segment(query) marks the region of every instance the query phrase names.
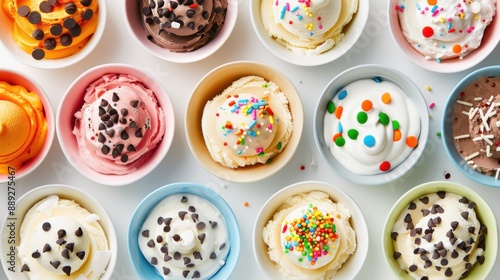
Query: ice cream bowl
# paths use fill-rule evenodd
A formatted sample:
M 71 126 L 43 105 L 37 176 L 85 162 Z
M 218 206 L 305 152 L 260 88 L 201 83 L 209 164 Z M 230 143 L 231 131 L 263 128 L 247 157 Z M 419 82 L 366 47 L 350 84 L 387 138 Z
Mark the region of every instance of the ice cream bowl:
M 166 91 L 156 77 L 134 66 L 123 64 L 103 64 L 92 68 L 81 74 L 69 87 L 62 98 L 57 112 L 56 119 L 57 126 L 56 130 L 59 141 L 64 154 L 67 159 L 73 167 L 90 180 L 105 185 L 113 186 L 130 184 L 142 178 L 151 172 L 162 162 L 171 146 L 173 139 L 175 127 L 175 118 L 172 104 Z M 78 143 L 73 131 L 75 124 L 75 118 L 74 114 L 79 111 L 84 103 L 84 96 L 89 85 L 106 74 L 125 74 L 133 76 L 141 81 L 144 86 L 152 90 L 158 102 L 158 106 L 163 109 L 164 114 L 165 130 L 164 136 L 150 155 L 146 162 L 140 166 L 134 171 L 124 175 L 106 174 L 100 173 L 89 166 L 85 160 L 81 158 Z
M 141 234 L 141 228 L 151 211 L 164 199 L 173 195 L 182 195 L 184 194 L 197 196 L 209 202 L 217 209 L 224 220 L 229 234 L 229 252 L 222 267 L 209 279 L 229 279 L 238 262 L 241 244 L 238 222 L 231 208 L 223 198 L 216 192 L 210 188 L 195 183 L 185 182 L 177 182 L 160 187 L 145 197 L 137 206 L 131 218 L 127 235 L 127 242 L 129 257 L 132 263 L 133 268 L 140 279 L 164 279 L 144 256 L 141 251 L 139 244 L 139 237 Z
M 21 272 L 22 262 L 18 255 L 19 253 L 17 248 L 20 244 L 21 240 L 20 228 L 25 218 L 26 213 L 38 202 L 52 195 L 56 195 L 61 199 L 73 200 L 91 213 L 96 214 L 99 218 L 98 222 L 101 226 L 106 236 L 108 244 L 110 256 L 109 261 L 101 264 L 105 270 L 99 279 L 104 280 L 111 279 L 116 264 L 118 248 L 116 233 L 111 219 L 104 207 L 100 203 L 99 201 L 88 193 L 76 187 L 58 184 L 52 184 L 37 187 L 27 192 L 18 198 L 17 201 L 9 200 L 8 204 L 10 208 L 3 220 L 0 237 L 1 235 L 0 247 L 5 254 L 0 257 L 4 271 L 8 279 L 25 280 L 30 279 L 25 272 Z M 15 197 L 15 192 L 12 197 Z
M 47 69 L 58 69 L 67 67 L 75 64 L 87 57 L 97 47 L 104 32 L 106 24 L 106 19 L 107 11 L 106 0 L 97 0 L 99 6 L 97 15 L 98 17 L 98 22 L 96 30 L 84 46 L 75 53 L 65 57 L 54 59 L 49 59 L 45 58 L 40 60 L 35 59 L 32 54 L 24 51 L 17 45 L 13 37 L 13 23 L 2 8 L 0 11 L 0 24 L 1 28 L 0 37 L 0 42 L 4 45 L 11 55 L 15 57 L 19 61 L 25 64 L 36 68 Z
M 17 71 L 4 69 L 0 69 L 0 81 L 6 82 L 11 85 L 19 85 L 24 87 L 29 91 L 36 93 L 42 103 L 44 116 L 47 124 L 47 130 L 44 143 L 42 148 L 36 156 L 23 163 L 21 169 L 16 170 L 16 168 L 7 166 L 7 170 L 0 175 L 0 183 L 8 183 L 9 186 L 15 184 L 14 181 L 26 176 L 38 168 L 46 158 L 49 153 L 51 147 L 55 136 L 55 126 L 54 113 L 48 97 L 42 87 L 33 79 Z
M 257 62 L 241 61 L 236 61 L 219 66 L 208 73 L 200 80 L 193 90 L 189 99 L 185 116 L 185 130 L 187 141 L 193 155 L 202 166 L 213 175 L 227 181 L 245 183 L 258 181 L 268 177 L 274 174 L 283 168 L 290 161 L 298 146 L 303 128 L 303 109 L 301 100 L 299 94 L 290 80 L 276 69 Z M 288 100 L 288 105 L 293 121 L 293 132 L 286 147 L 284 147 L 282 152 L 272 157 L 269 163 L 263 164 L 259 163 L 237 168 L 230 168 L 224 166 L 212 159 L 211 155 L 205 143 L 202 131 L 202 118 L 205 104 L 216 96 L 220 94 L 235 81 L 246 76 L 259 76 L 278 85 Z
M 219 33 L 205 45 L 189 52 L 177 52 L 171 51 L 156 44 L 148 39 L 148 34 L 145 29 L 142 22 L 141 13 L 138 1 L 132 0 L 126 0 L 124 4 L 124 14 L 128 29 L 131 35 L 146 51 L 155 56 L 166 61 L 178 63 L 190 63 L 202 60 L 210 56 L 219 50 L 225 43 L 227 41 L 233 30 L 237 20 L 238 10 L 238 1 L 234 0 L 228 0 L 228 5 L 224 24 Z
M 402 177 L 412 168 L 419 159 L 425 147 L 427 141 L 429 128 L 429 119 L 427 105 L 418 87 L 406 76 L 402 73 L 394 69 L 379 65 L 359 65 L 346 70 L 334 77 L 325 88 L 318 101 L 313 119 L 313 133 L 316 145 L 319 150 L 321 156 L 337 175 L 348 181 L 361 185 L 377 185 L 389 183 Z M 331 139 L 326 140 L 325 133 L 325 117 L 327 113 L 330 102 L 345 86 L 362 79 L 371 79 L 390 82 L 400 88 L 415 106 L 420 114 L 420 133 L 418 137 L 418 144 L 405 159 L 401 163 L 389 170 L 375 174 L 361 174 L 353 172 L 337 159 L 332 153 L 329 146 L 336 144 L 327 144 Z
M 402 8 L 398 7 L 398 0 L 390 0 L 388 6 L 388 23 L 390 32 L 393 39 L 397 46 L 411 62 L 427 70 L 442 73 L 454 73 L 464 71 L 475 66 L 484 60 L 496 47 L 500 40 L 500 17 L 498 16 L 498 12 L 500 8 L 500 3 L 496 2 L 497 15 L 495 15 L 492 21 L 487 27 L 481 41 L 481 45 L 476 49 L 462 59 L 458 58 L 444 59 L 439 61 L 439 62 L 433 59 L 427 59 L 410 45 L 403 34 L 399 19 L 399 14 Z
M 500 66 L 489 66 L 474 71 L 463 78 L 455 87 L 451 92 L 444 106 L 441 125 L 443 143 L 446 153 L 457 169 L 470 179 L 481 184 L 493 187 L 500 187 L 500 179 L 496 178 L 495 174 L 491 175 L 487 175 L 475 170 L 461 154 L 455 145 L 455 141 L 461 141 L 454 138 L 460 135 L 454 135 L 452 125 L 454 122 L 453 112 L 458 103 L 457 102 L 461 97 L 463 90 L 468 86 L 472 84 L 477 80 L 483 77 L 495 77 L 500 76 Z M 464 110 L 468 110 L 468 108 L 464 106 Z
M 356 248 L 353 254 L 342 265 L 334 277 L 336 279 L 354 279 L 361 269 L 365 261 L 367 255 L 369 243 L 367 225 L 362 211 L 353 198 L 338 186 L 319 181 L 305 181 L 292 184 L 283 188 L 274 194 L 264 203 L 257 216 L 254 226 L 252 236 L 252 243 L 255 259 L 260 269 L 268 279 L 283 279 L 278 267 L 274 261 L 272 261 L 268 253 L 268 247 L 263 238 L 263 230 L 268 223 L 281 206 L 293 196 L 299 194 L 317 191 L 326 193 L 331 201 L 335 203 L 340 203 L 346 206 L 351 215 L 349 222 L 355 233 L 356 237 Z M 280 234 L 280 231 L 275 234 Z
M 412 201 L 429 194 L 433 194 L 439 191 L 456 194 L 476 203 L 475 211 L 479 219 L 487 228 L 485 239 L 486 248 L 484 252 L 485 261 L 482 265 L 476 263 L 467 276 L 460 279 L 486 279 L 493 268 L 497 256 L 498 244 L 498 235 L 496 218 L 492 210 L 484 199 L 475 191 L 468 187 L 457 183 L 446 181 L 435 181 L 424 183 L 414 187 L 401 196 L 395 203 L 389 212 L 384 225 L 382 236 L 382 246 L 384 258 L 390 269 L 398 279 L 413 279 L 407 272 L 401 269 L 398 263 L 394 258 L 395 251 L 391 234 L 393 230 L 393 226 L 402 212 L 406 210 Z
M 307 53 L 304 51 L 296 52 L 289 49 L 268 34 L 262 20 L 261 5 L 264 0 L 250 0 L 250 14 L 253 28 L 262 44 L 274 55 L 283 60 L 292 64 L 303 66 L 313 66 L 322 65 L 337 60 L 353 48 L 363 31 L 367 22 L 369 13 L 369 1 L 359 1 L 358 8 L 351 21 L 343 28 L 344 37 L 330 49 L 319 54 L 313 53 Z M 294 6 L 289 9 L 293 10 Z

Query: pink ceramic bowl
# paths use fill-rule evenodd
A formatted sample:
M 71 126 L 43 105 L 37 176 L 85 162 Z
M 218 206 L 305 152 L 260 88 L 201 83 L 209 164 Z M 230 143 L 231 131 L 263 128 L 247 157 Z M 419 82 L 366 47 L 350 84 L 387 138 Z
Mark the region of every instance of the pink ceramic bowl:
M 28 90 L 36 93 L 39 97 L 43 105 L 45 117 L 48 125 L 47 133 L 44 146 L 41 151 L 32 159 L 24 163 L 21 169 L 17 170 L 7 170 L 12 174 L 0 174 L 0 183 L 7 183 L 21 178 L 29 174 L 37 168 L 41 164 L 48 154 L 53 142 L 55 127 L 54 114 L 48 97 L 40 86 L 32 79 L 23 74 L 12 70 L 0 69 L 0 81 L 4 81 L 14 85 L 19 85 L 23 86 Z M 1 115 L 4 112 L 0 112 Z
M 105 185 L 124 185 L 132 183 L 144 177 L 157 167 L 167 154 L 173 140 L 175 123 L 173 107 L 169 97 L 159 81 L 154 77 L 133 66 L 122 64 L 105 64 L 89 69 L 78 77 L 69 87 L 62 99 L 57 111 L 56 122 L 56 126 L 57 136 L 64 154 L 73 167 L 89 179 L 98 183 Z M 89 167 L 80 156 L 78 144 L 76 138 L 72 133 L 75 122 L 75 113 L 80 110 L 85 101 L 83 99 L 87 86 L 104 75 L 104 74 L 114 73 L 127 74 L 134 76 L 143 82 L 144 85 L 155 93 L 159 106 L 164 110 L 165 118 L 166 130 L 162 140 L 154 150 L 152 156 L 134 172 L 124 175 L 116 175 L 102 174 Z
M 179 52 L 172 52 L 159 46 L 147 39 L 147 34 L 142 24 L 140 14 L 138 0 L 125 0 L 124 7 L 125 21 L 126 19 L 127 26 L 133 38 L 149 53 L 157 57 L 167 61 L 179 63 L 189 63 L 202 60 L 208 57 L 217 51 L 226 41 L 229 37 L 235 25 L 238 11 L 238 0 L 228 0 L 228 7 L 225 22 L 219 34 L 207 44 L 204 46 L 191 52 L 177 53 Z
M 456 58 L 443 60 L 439 63 L 434 60 L 428 60 L 411 46 L 403 35 L 398 16 L 399 11 L 396 8 L 399 0 L 390 0 L 388 6 L 388 18 L 389 28 L 394 41 L 407 57 L 414 63 L 422 68 L 436 72 L 445 73 L 453 73 L 462 71 L 471 68 L 484 60 L 496 47 L 500 40 L 500 16 L 498 15 L 498 11 L 500 11 L 500 2 L 496 1 L 497 13 L 493 18 L 493 20 L 485 30 L 480 47 L 462 59 Z

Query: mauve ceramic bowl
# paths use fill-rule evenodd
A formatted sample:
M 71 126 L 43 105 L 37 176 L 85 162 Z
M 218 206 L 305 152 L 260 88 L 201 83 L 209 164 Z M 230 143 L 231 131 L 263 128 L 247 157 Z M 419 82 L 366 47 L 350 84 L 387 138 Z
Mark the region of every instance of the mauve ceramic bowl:
M 4 81 L 12 85 L 19 85 L 23 86 L 28 90 L 36 93 L 42 102 L 45 118 L 47 122 L 47 133 L 44 146 L 40 152 L 35 157 L 24 163 L 21 169 L 17 170 L 6 170 L 6 173 L 12 172 L 9 174 L 0 174 L 0 184 L 20 179 L 35 170 L 44 160 L 48 154 L 53 142 L 55 131 L 55 122 L 53 109 L 52 109 L 49 98 L 39 84 L 33 79 L 23 74 L 16 71 L 4 69 L 0 69 L 0 81 Z
M 213 175 L 225 180 L 233 182 L 254 182 L 268 177 L 274 174 L 283 168 L 289 161 L 297 149 L 302 133 L 304 120 L 302 103 L 299 94 L 290 80 L 276 69 L 257 62 L 241 61 L 237 61 L 222 65 L 214 69 L 204 76 L 198 83 L 193 90 L 189 99 L 185 116 L 185 130 L 187 141 L 193 155 L 202 166 Z M 289 101 L 289 107 L 293 121 L 293 131 L 290 139 L 283 151 L 272 158 L 270 163 L 264 164 L 258 163 L 254 165 L 237 168 L 228 168 L 213 160 L 205 143 L 202 131 L 202 117 L 205 104 L 216 96 L 220 94 L 235 81 L 243 77 L 252 75 L 259 76 L 278 85 Z
M 398 15 L 399 11 L 396 8 L 399 0 L 389 0 L 388 7 L 388 23 L 391 34 L 394 41 L 398 47 L 408 58 L 411 61 L 417 65 L 427 70 L 443 73 L 453 73 L 466 70 L 476 65 L 485 59 L 496 47 L 500 40 L 500 17 L 497 15 L 493 17 L 493 20 L 485 30 L 480 47 L 472 52 L 463 59 L 456 58 L 443 60 L 439 63 L 434 60 L 428 60 L 421 54 L 414 49 L 408 42 L 402 32 Z M 496 2 L 497 11 L 500 11 L 500 2 Z
M 125 0 L 123 5 L 126 22 L 131 36 L 149 53 L 157 57 L 166 61 L 178 63 L 189 63 L 202 60 L 208 57 L 220 49 L 228 39 L 233 30 L 236 23 L 238 11 L 238 0 L 228 0 L 228 5 L 227 12 L 224 24 L 218 35 L 204 46 L 190 52 L 172 52 L 154 43 L 147 38 L 147 33 L 143 27 L 139 5 L 137 0 Z
M 57 111 L 56 122 L 57 136 L 64 154 L 73 167 L 83 175 L 92 181 L 106 185 L 124 185 L 132 183 L 142 178 L 148 174 L 159 165 L 166 155 L 172 143 L 175 129 L 175 119 L 173 107 L 169 97 L 162 85 L 155 77 L 134 66 L 123 64 L 106 64 L 94 67 L 84 72 L 71 84 L 62 98 Z M 75 118 L 74 114 L 79 111 L 84 103 L 83 98 L 88 85 L 105 75 L 111 73 L 128 74 L 137 77 L 148 88 L 154 92 L 159 106 L 163 109 L 165 118 L 164 119 L 166 129 L 162 140 L 155 148 L 151 157 L 134 172 L 124 175 L 103 174 L 96 171 L 89 167 L 79 154 L 79 147 L 75 136 L 72 132 L 75 124 Z
M 38 68 L 47 69 L 57 69 L 67 67 L 80 61 L 89 55 L 95 48 L 98 44 L 105 30 L 107 13 L 107 7 L 106 0 L 98 0 L 99 8 L 97 15 L 99 21 L 96 30 L 90 39 L 83 48 L 74 54 L 67 57 L 56 59 L 49 59 L 35 60 L 31 54 L 24 51 L 16 44 L 13 38 L 12 33 L 13 24 L 9 17 L 5 14 L 4 10 L 0 8 L 0 42 L 4 45 L 11 55 L 21 62 L 27 65 Z
M 37 187 L 29 191 L 17 199 L 12 215 L 8 214 L 4 217 L 0 234 L 0 247 L 5 254 L 1 254 L 0 258 L 5 273 L 10 280 L 29 280 L 27 274 L 21 272 L 22 261 L 17 256 L 17 249 L 13 258 L 6 253 L 11 252 L 11 247 L 19 246 L 20 242 L 20 229 L 25 215 L 32 206 L 41 200 L 51 195 L 56 195 L 61 198 L 73 200 L 91 213 L 98 215 L 100 219 L 98 221 L 104 231 L 107 239 L 111 257 L 105 271 L 99 280 L 108 280 L 112 278 L 118 255 L 117 236 L 111 219 L 104 207 L 92 196 L 79 188 L 65 185 L 54 184 Z M 12 264 L 15 268 L 15 272 L 8 269 Z M 12 235 L 14 239 L 7 238 Z M 8 242 L 13 239 L 15 243 Z M 15 225 L 11 228 L 12 222 Z M 8 263 L 13 260 L 15 262 Z

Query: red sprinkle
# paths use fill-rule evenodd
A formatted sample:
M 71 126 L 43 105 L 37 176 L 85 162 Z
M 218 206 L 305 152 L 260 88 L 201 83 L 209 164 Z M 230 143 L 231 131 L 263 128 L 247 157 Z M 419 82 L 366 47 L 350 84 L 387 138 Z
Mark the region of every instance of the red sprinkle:
M 380 170 L 386 172 L 384 171 L 388 171 L 389 170 L 391 166 L 389 162 L 387 161 L 385 161 L 381 163 L 379 167 Z
M 305 166 L 303 165 L 301 165 L 300 168 L 301 170 L 305 170 Z
M 194 9 L 198 7 L 198 4 L 196 3 L 194 3 L 189 6 L 191 9 Z
M 267 107 L 266 110 L 269 115 L 273 116 L 274 114 L 270 107 Z
M 285 233 L 287 229 L 287 225 L 286 223 L 283 227 L 282 232 L 283 233 Z
M 401 6 L 397 5 L 396 5 L 395 9 L 399 11 L 399 12 L 403 12 L 404 10 Z
M 431 26 L 427 26 L 422 29 L 422 35 L 427 38 L 430 38 L 434 33 L 434 31 Z

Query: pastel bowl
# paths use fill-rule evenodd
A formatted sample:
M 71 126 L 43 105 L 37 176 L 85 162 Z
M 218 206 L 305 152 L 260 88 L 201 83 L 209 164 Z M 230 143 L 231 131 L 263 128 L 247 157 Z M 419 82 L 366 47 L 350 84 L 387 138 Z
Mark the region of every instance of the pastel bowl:
M 170 195 L 181 194 L 185 193 L 199 196 L 212 204 L 219 210 L 225 221 L 228 229 L 230 241 L 230 248 L 225 263 L 211 279 L 229 279 L 236 266 L 239 258 L 241 244 L 238 222 L 232 210 L 225 200 L 217 193 L 211 189 L 205 186 L 193 183 L 185 182 L 178 182 L 158 188 L 143 199 L 136 208 L 131 218 L 128 230 L 127 237 L 128 254 L 134 270 L 140 279 L 158 280 L 163 279 L 153 266 L 144 257 L 140 249 L 138 242 L 138 238 L 140 234 L 140 230 L 148 215 L 159 202 Z
M 358 10 L 356 14 L 355 13 L 352 20 L 344 29 L 345 37 L 331 49 L 323 53 L 316 55 L 308 55 L 297 53 L 287 49 L 284 45 L 278 42 L 268 34 L 262 21 L 261 8 L 261 4 L 263 0 L 249 0 L 251 20 L 254 30 L 263 45 L 272 53 L 279 58 L 289 63 L 304 66 L 313 66 L 322 65 L 337 60 L 350 50 L 355 44 L 363 32 L 368 19 L 369 11 L 369 1 L 359 1 L 358 6 Z
M 241 61 L 236 61 L 219 66 L 214 69 L 204 76 L 198 83 L 193 90 L 189 99 L 185 116 L 185 130 L 187 141 L 193 155 L 202 166 L 213 175 L 230 182 L 254 182 L 268 177 L 274 174 L 283 168 L 289 161 L 297 149 L 303 129 L 303 109 L 301 100 L 299 94 L 290 80 L 276 69 L 257 62 Z M 231 168 L 225 167 L 213 160 L 205 144 L 201 128 L 202 120 L 202 114 L 206 103 L 221 93 L 235 81 L 241 78 L 250 75 L 254 75 L 262 77 L 266 80 L 276 83 L 287 98 L 289 102 L 289 107 L 293 121 L 293 132 L 290 140 L 282 152 L 273 157 L 270 163 L 266 164 L 258 164 L 237 168 Z
M 457 101 L 460 97 L 461 92 L 469 85 L 482 77 L 500 76 L 500 66 L 490 66 L 476 70 L 464 77 L 455 87 L 451 92 L 444 106 L 441 124 L 442 137 L 445 150 L 448 156 L 455 166 L 459 170 L 470 179 L 481 184 L 493 187 L 500 187 L 500 180 L 495 179 L 495 176 L 491 176 L 483 174 L 473 169 L 460 154 L 455 145 L 455 143 L 452 126 L 453 120 L 453 111 Z
M 83 175 L 89 179 L 100 184 L 113 186 L 130 184 L 144 177 L 157 167 L 165 157 L 173 141 L 175 126 L 175 119 L 173 107 L 169 97 L 162 85 L 155 77 L 134 66 L 123 64 L 103 64 L 92 68 L 81 74 L 69 87 L 62 98 L 57 111 L 56 122 L 57 126 L 56 131 L 63 153 L 72 166 Z M 87 87 L 93 82 L 105 75 L 110 73 L 127 74 L 134 76 L 143 82 L 145 86 L 153 91 L 157 99 L 159 106 L 164 110 L 166 129 L 162 141 L 157 145 L 149 159 L 135 171 L 124 175 L 102 174 L 90 168 L 80 156 L 78 144 L 76 138 L 72 133 L 75 122 L 75 113 L 80 110 L 84 102 L 83 98 Z
M 264 242 L 262 232 L 268 221 L 272 219 L 278 208 L 287 200 L 294 195 L 302 193 L 308 193 L 312 191 L 321 191 L 327 193 L 332 201 L 342 203 L 347 207 L 351 214 L 350 223 L 356 234 L 356 238 L 357 246 L 356 250 L 342 266 L 335 276 L 336 279 L 354 279 L 361 269 L 365 261 L 368 251 L 369 242 L 367 225 L 363 214 L 361 210 L 354 200 L 343 190 L 338 186 L 332 185 L 328 183 L 317 181 L 303 181 L 285 187 L 274 194 L 267 200 L 260 210 L 255 223 L 252 236 L 252 243 L 255 259 L 260 269 L 268 279 L 282 279 L 277 266 L 269 257 L 267 244 Z
M 442 73 L 454 73 L 463 71 L 473 67 L 484 60 L 496 47 L 500 40 L 500 17 L 497 15 L 493 17 L 493 20 L 485 30 L 480 47 L 472 52 L 462 59 L 456 58 L 443 60 L 439 63 L 434 60 L 428 60 L 421 54 L 414 49 L 408 42 L 403 34 L 401 27 L 399 23 L 398 11 L 396 7 L 398 0 L 390 0 L 388 4 L 388 24 L 391 35 L 398 48 L 402 51 L 411 62 L 427 70 Z M 496 2 L 497 11 L 500 10 L 500 2 Z
M 0 81 L 4 81 L 10 84 L 23 86 L 28 90 L 36 93 L 42 102 L 44 113 L 47 123 L 47 133 L 44 146 L 40 152 L 35 157 L 24 163 L 21 169 L 17 170 L 6 170 L 6 173 L 12 172 L 10 174 L 0 174 L 0 183 L 7 183 L 13 180 L 20 179 L 31 173 L 37 168 L 38 168 L 47 156 L 52 145 L 55 133 L 55 126 L 54 113 L 48 97 L 40 85 L 33 79 L 22 73 L 12 70 L 0 69 Z
M 84 47 L 74 54 L 67 57 L 56 59 L 46 59 L 38 60 L 34 59 L 32 55 L 23 51 L 15 42 L 12 35 L 12 28 L 13 24 L 12 22 L 5 13 L 3 9 L 0 8 L 0 24 L 1 28 L 0 37 L 0 42 L 4 45 L 11 55 L 15 57 L 19 61 L 30 66 L 43 69 L 55 69 L 64 68 L 77 63 L 89 55 L 95 48 L 98 44 L 105 30 L 107 13 L 107 7 L 106 0 L 97 0 L 99 5 L 98 16 L 98 23 L 96 30 L 90 39 L 85 45 Z
M 402 73 L 394 69 L 385 66 L 384 65 L 361 65 L 350 68 L 342 72 L 333 78 L 325 88 L 319 99 L 314 113 L 313 124 L 314 137 L 316 145 L 322 157 L 330 166 L 335 173 L 346 180 L 359 185 L 378 185 L 391 182 L 401 177 L 405 174 L 413 167 L 420 157 L 426 145 L 429 129 L 429 117 L 427 113 L 428 109 L 425 101 L 417 86 L 406 76 Z M 420 135 L 418 138 L 418 145 L 402 163 L 387 172 L 371 175 L 355 174 L 342 165 L 332 154 L 325 141 L 324 128 L 324 120 L 329 101 L 345 86 L 360 79 L 372 79 L 379 78 L 393 83 L 400 87 L 413 102 L 419 112 L 421 112 Z
M 99 223 L 103 229 L 107 238 L 111 257 L 105 271 L 99 280 L 107 280 L 112 279 L 117 259 L 118 253 L 117 236 L 111 219 L 104 207 L 92 196 L 79 188 L 65 185 L 54 184 L 37 187 L 27 192 L 16 200 L 14 215 L 6 214 L 3 220 L 0 236 L 5 237 L 0 240 L 0 247 L 3 252 L 11 252 L 10 246 L 19 246 L 20 242 L 20 230 L 24 217 L 27 212 L 34 204 L 50 195 L 55 195 L 65 199 L 73 200 L 89 211 L 99 216 Z M 8 269 L 9 266 L 7 262 L 11 261 L 11 257 L 3 253 L 0 257 L 4 271 L 8 279 L 23 280 L 30 280 L 27 274 L 20 271 L 22 262 L 17 256 L 17 251 L 15 251 L 15 272 Z M 14 232 L 12 232 L 8 225 L 13 222 L 16 224 Z M 9 242 L 8 236 L 14 236 L 15 244 Z
M 486 279 L 495 264 L 498 248 L 498 235 L 496 218 L 492 210 L 484 199 L 478 193 L 466 186 L 457 183 L 446 181 L 435 181 L 421 184 L 412 188 L 399 198 L 390 211 L 386 219 L 382 236 L 382 247 L 385 260 L 395 277 L 399 279 L 409 280 L 413 279 L 408 273 L 400 268 L 398 262 L 393 258 L 394 251 L 393 242 L 391 236 L 392 228 L 400 213 L 407 208 L 410 202 L 427 194 L 435 193 L 439 191 L 443 191 L 460 195 L 465 197 L 470 201 L 474 201 L 477 205 L 475 209 L 480 221 L 487 226 L 485 258 L 485 262 L 481 265 L 475 265 L 468 276 L 460 279 Z
M 238 11 L 238 0 L 228 0 L 228 7 L 225 22 L 218 35 L 205 45 L 191 52 L 172 52 L 152 42 L 147 38 L 147 34 L 142 24 L 138 1 L 134 0 L 126 0 L 124 4 L 124 10 L 125 18 L 129 32 L 136 42 L 144 48 L 149 53 L 157 57 L 166 61 L 178 63 L 189 63 L 202 60 L 208 57 L 220 49 L 228 39 L 236 23 Z

